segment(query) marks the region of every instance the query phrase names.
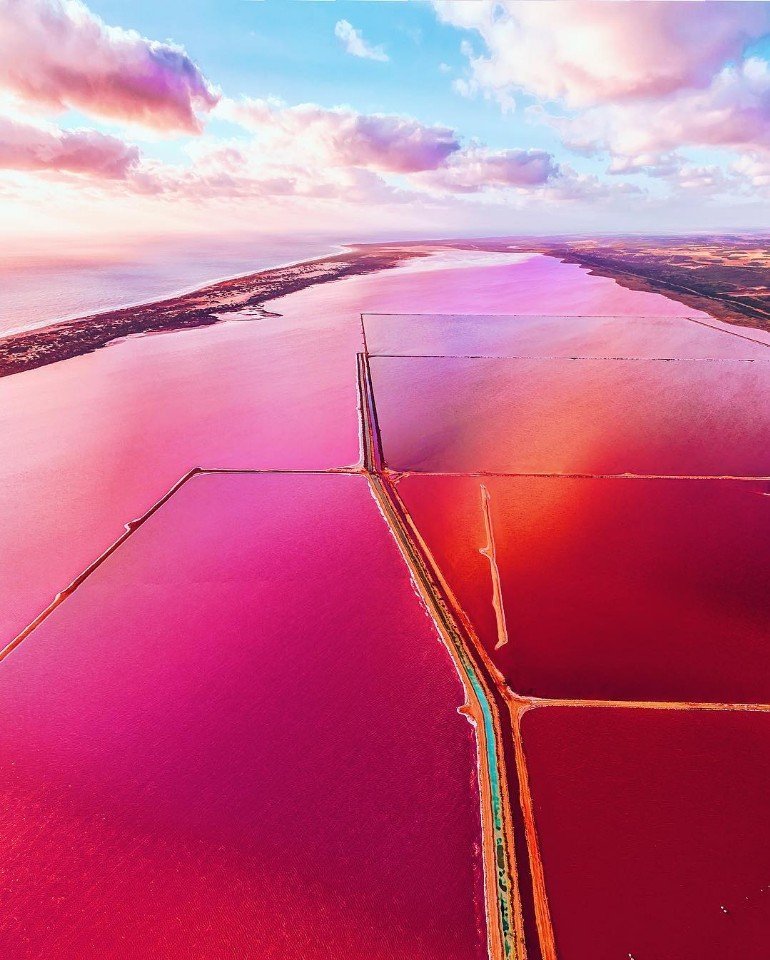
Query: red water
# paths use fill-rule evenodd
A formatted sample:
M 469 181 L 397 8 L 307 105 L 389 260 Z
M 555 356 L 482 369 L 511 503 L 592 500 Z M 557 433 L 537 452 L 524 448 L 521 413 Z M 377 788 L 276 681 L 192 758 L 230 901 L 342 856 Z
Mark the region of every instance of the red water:
M 468 958 L 485 956 L 479 814 L 472 727 L 458 712 L 463 690 L 363 476 L 205 476 L 193 478 L 4 661 L 0 673 L 0 785 L 7 841 L 0 846 L 0 874 L 6 897 L 0 922 L 0 955 L 9 958 L 281 958 Z
M 770 534 L 770 481 L 435 477 L 414 474 L 402 479 L 396 488 L 474 629 L 515 692 L 540 697 L 770 703 L 770 606 L 770 569 L 766 561 Z M 490 563 L 480 552 L 486 543 L 480 484 L 487 488 L 509 642 L 495 650 L 500 635 L 494 609 Z
M 762 360 L 685 360 L 499 359 L 372 357 L 371 366 L 374 395 L 386 464 L 393 469 L 450 472 L 482 471 L 528 473 L 729 476 L 770 476 L 770 362 Z
M 459 713 L 461 686 L 361 476 L 197 476 L 178 492 L 2 663 L 0 671 L 0 757 L 7 842 L 0 846 L 2 956 L 13 958 L 253 957 L 258 960 L 470 958 L 484 954 L 476 770 L 471 727 Z M 685 315 L 687 308 L 540 256 L 524 261 L 445 253 L 440 260 L 312 288 L 270 304 L 281 316 L 123 341 L 93 354 L 0 380 L 0 629 L 8 640 L 191 466 L 325 469 L 359 461 L 355 355 L 362 347 L 360 312 L 559 314 L 568 324 L 543 326 L 541 347 L 573 349 L 569 315 Z M 546 429 L 529 447 L 544 462 L 669 462 L 691 464 L 709 427 L 702 461 L 765 464 L 762 363 L 737 363 L 736 352 L 756 349 L 725 333 L 721 348 L 733 359 L 710 367 L 637 361 L 608 377 L 606 364 L 559 374 L 543 365 L 535 421 Z M 720 649 L 716 627 L 702 642 L 730 683 L 761 685 L 765 664 L 750 631 L 762 571 L 733 564 L 741 537 L 753 552 L 764 529 L 758 492 L 697 497 L 694 512 L 677 520 L 675 499 L 641 506 L 591 496 L 584 526 L 560 541 L 561 518 L 575 507 L 575 493 L 510 501 L 490 483 L 494 527 L 517 517 L 538 522 L 540 558 L 530 572 L 556 643 L 561 619 L 551 576 L 566 575 L 568 561 L 584 563 L 586 591 L 599 589 L 589 576 L 613 574 L 612 562 L 591 564 L 590 542 L 607 534 L 621 511 L 631 544 L 615 533 L 616 589 L 636 547 L 658 563 L 667 533 L 643 528 L 663 513 L 682 544 L 694 536 L 703 554 L 674 552 L 662 569 L 692 599 L 663 598 L 667 614 L 711 628 L 717 594 L 724 606 L 724 630 L 737 630 L 747 670 Z M 405 410 L 404 366 L 388 395 L 412 456 L 498 455 L 510 426 L 481 380 L 462 403 L 455 380 L 431 386 L 441 404 L 428 431 L 423 411 Z M 608 852 L 595 882 L 614 877 L 607 901 L 576 917 L 568 877 L 591 872 L 566 846 L 567 866 L 546 868 L 549 893 L 590 930 L 641 929 L 630 906 L 606 919 L 626 864 Z M 677 350 L 712 349 L 678 322 L 628 320 L 591 325 L 592 349 L 642 348 L 653 332 L 674 336 Z M 554 802 L 571 803 L 571 780 L 611 795 L 619 775 L 597 784 L 614 731 L 598 731 L 593 769 L 590 733 L 576 735 L 564 773 Z M 738 740 L 729 755 L 735 774 L 746 836 L 763 843 L 751 772 L 743 779 Z M 466 551 L 465 529 L 478 531 L 465 493 L 440 500 L 464 536 L 450 560 L 482 582 Z M 672 658 L 671 684 L 714 681 L 710 665 L 695 672 L 696 653 L 668 652 L 663 631 L 648 643 Z M 506 604 L 519 617 L 517 545 L 498 534 Z M 628 682 L 629 647 L 614 657 L 609 627 L 603 635 L 607 686 Z M 617 763 L 639 745 L 638 795 L 651 776 L 644 733 L 629 732 Z M 565 681 L 544 656 L 521 647 L 534 682 Z M 546 790 L 538 758 L 557 756 L 527 735 L 541 818 Z M 484 594 L 469 589 L 468 610 L 482 622 L 491 589 L 488 561 Z M 583 927 L 565 944 L 564 957 L 604 960 L 598 951 L 585 953 Z M 580 794 L 552 832 L 556 845 L 580 819 Z M 534 384 L 503 375 L 499 386 L 530 403 Z M 631 584 L 660 601 L 668 580 L 658 574 Z M 652 861 L 655 836 L 643 832 L 625 840 Z M 670 452 L 652 434 L 682 431 Z M 589 608 L 576 579 L 572 600 L 578 611 Z M 640 905 L 655 900 L 640 870 Z M 574 637 L 573 664 L 592 655 Z M 646 912 L 645 947 L 657 931 Z M 652 650 L 638 676 L 654 674 Z M 685 866 L 671 871 L 673 898 Z M 549 418 L 570 403 L 570 418 Z
M 0 603 L 0 637 L 9 640 L 121 533 L 125 522 L 141 514 L 192 466 L 321 468 L 357 462 L 359 456 L 355 355 L 362 348 L 360 311 L 423 311 L 672 314 L 687 312 L 683 306 L 659 296 L 628 291 L 607 280 L 546 257 L 489 266 L 483 256 L 467 255 L 465 268 L 457 255 L 452 269 L 405 268 L 314 287 L 269 304 L 283 316 L 161 335 L 134 337 L 91 354 L 0 380 Z
M 715 958 L 765 960 L 770 926 L 770 820 L 767 816 L 767 798 L 770 793 L 770 715 L 741 712 L 701 712 L 574 708 L 540 708 L 524 715 L 523 731 L 539 841 L 558 956 L 570 960 L 711 960 Z

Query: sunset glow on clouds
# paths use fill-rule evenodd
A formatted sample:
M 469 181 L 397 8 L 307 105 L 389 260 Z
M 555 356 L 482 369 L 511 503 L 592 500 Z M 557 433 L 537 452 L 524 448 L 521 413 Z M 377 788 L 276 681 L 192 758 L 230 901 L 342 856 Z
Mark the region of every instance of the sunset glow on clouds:
M 180 46 L 148 40 L 134 31 L 106 25 L 78 0 L 3 0 L 0 4 L 0 85 L 25 100 L 59 110 L 74 106 L 92 115 L 134 122 L 168 132 L 183 131 L 196 134 L 202 128 L 195 111 L 208 111 L 218 100 L 219 95 Z
M 707 86 L 726 61 L 740 56 L 747 42 L 760 37 L 770 29 L 770 7 L 761 3 L 640 2 L 561 2 L 557 0 L 435 0 L 436 13 L 446 22 L 475 31 L 484 42 L 482 53 L 468 55 L 473 85 L 505 97 L 524 91 L 549 101 L 559 101 L 571 107 L 664 97 L 681 90 Z
M 140 156 L 138 149 L 126 144 L 119 139 L 94 131 L 66 131 L 55 128 L 48 129 L 17 122 L 12 119 L 0 116 L 0 167 L 28 171 L 44 171 L 77 173 L 104 179 L 125 179 L 138 164 Z
M 8 212 L 6 230 L 63 217 L 77 208 L 82 229 L 115 223 L 116 211 L 151 231 L 159 224 L 205 225 L 214 215 L 222 227 L 258 221 L 260 228 L 349 228 L 360 221 L 363 203 L 369 230 L 502 229 L 533 231 L 600 223 L 668 229 L 712 221 L 739 226 L 765 222 L 770 189 L 770 3 L 632 2 L 436 0 L 432 3 L 241 4 L 220 14 L 187 39 L 183 4 L 91 0 L 0 0 L 0 194 Z
M 408 117 L 381 115 L 363 115 L 346 108 L 325 109 L 310 103 L 290 107 L 278 101 L 244 99 L 238 102 L 223 101 L 219 110 L 220 115 L 241 125 L 246 129 L 291 146 L 295 151 L 298 142 L 305 146 L 312 145 L 312 158 L 320 162 L 372 168 L 395 173 L 409 173 L 434 169 L 460 149 L 459 139 L 453 130 L 445 127 L 423 125 Z

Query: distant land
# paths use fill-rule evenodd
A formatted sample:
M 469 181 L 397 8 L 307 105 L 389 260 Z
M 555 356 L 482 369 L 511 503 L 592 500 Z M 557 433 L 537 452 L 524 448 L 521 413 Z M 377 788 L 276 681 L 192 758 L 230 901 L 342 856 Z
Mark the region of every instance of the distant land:
M 479 241 L 484 249 L 511 249 L 534 250 L 586 268 L 594 274 L 611 278 L 627 288 L 663 294 L 729 323 L 770 331 L 770 237 L 755 234 L 713 235 L 666 237 L 574 238 L 508 239 L 502 247 L 500 239 Z
M 515 236 L 433 240 L 432 244 L 461 249 L 538 252 L 585 268 L 592 274 L 610 278 L 628 289 L 657 293 L 707 313 L 723 322 L 770 331 L 770 235 L 756 233 L 670 236 L 607 236 L 581 237 L 559 236 Z
M 242 276 L 205 286 L 194 292 L 142 305 L 114 310 L 10 335 L 0 340 L 0 377 L 93 351 L 115 340 L 136 333 L 167 331 L 218 323 L 229 310 L 249 308 L 258 317 L 266 302 L 312 285 L 392 268 L 411 258 L 426 256 L 438 246 L 470 250 L 536 252 L 584 267 L 589 273 L 610 278 L 627 289 L 658 293 L 734 325 L 770 331 L 770 238 L 759 234 L 709 235 L 670 237 L 505 237 L 411 241 L 348 245 L 347 252 Z
M 262 303 L 283 296 L 316 284 L 395 267 L 402 261 L 427 254 L 416 248 L 409 251 L 372 245 L 363 246 L 350 245 L 349 252 L 266 270 L 213 283 L 192 292 L 145 304 L 112 310 L 9 335 L 0 339 L 0 377 L 24 371 L 94 351 L 120 338 L 141 333 L 169 331 L 216 324 L 229 312 L 249 308 L 257 317 L 263 312 Z

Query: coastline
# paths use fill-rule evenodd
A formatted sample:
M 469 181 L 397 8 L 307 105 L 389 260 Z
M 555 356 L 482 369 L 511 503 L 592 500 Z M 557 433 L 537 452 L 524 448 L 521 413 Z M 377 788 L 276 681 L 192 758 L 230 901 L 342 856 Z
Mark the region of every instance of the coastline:
M 665 259 L 666 242 L 661 241 L 659 249 L 661 256 L 641 260 L 630 243 L 608 240 L 603 250 L 586 246 L 585 241 L 542 237 L 511 237 L 468 239 L 448 239 L 433 241 L 436 246 L 489 251 L 515 251 L 536 253 L 578 266 L 590 275 L 610 279 L 627 290 L 660 295 L 704 313 L 729 326 L 762 332 L 766 336 L 770 331 L 770 309 L 731 289 L 720 276 L 710 276 L 708 272 L 698 275 L 692 270 L 672 269 L 672 264 Z M 689 239 L 667 238 L 667 242 L 689 243 Z M 716 236 L 716 247 L 724 246 L 721 237 Z M 741 248 L 735 243 L 727 249 Z M 761 242 L 752 237 L 752 242 Z
M 726 291 L 712 292 L 683 286 L 652 264 L 643 269 L 629 257 L 602 257 L 575 244 L 550 242 L 542 238 L 510 238 L 452 239 L 339 244 L 337 252 L 226 277 L 158 299 L 73 317 L 0 336 L 0 378 L 92 352 L 114 341 L 136 334 L 165 332 L 215 324 L 227 319 L 227 314 L 247 309 L 254 319 L 268 314 L 265 303 L 310 286 L 393 268 L 409 260 L 426 257 L 440 248 L 490 252 L 539 254 L 582 267 L 588 274 L 611 279 L 626 289 L 661 295 L 707 314 L 729 326 L 769 333 L 770 315 L 752 305 L 733 300 Z
M 648 275 L 628 266 L 622 266 L 573 251 L 562 251 L 543 249 L 545 254 L 556 257 L 565 263 L 573 263 L 579 265 L 591 275 L 612 279 L 629 290 L 661 294 L 710 315 L 720 321 L 749 330 L 769 331 L 770 327 L 770 312 L 732 300 L 728 294 L 707 293 L 676 284 L 670 280 Z
M 0 339 L 0 378 L 94 351 L 116 340 L 135 334 L 169 331 L 216 324 L 223 319 L 222 314 L 237 309 L 250 308 L 258 317 L 266 302 L 314 285 L 393 268 L 407 260 L 427 255 L 421 250 L 404 245 L 399 247 L 374 244 L 351 244 L 341 248 L 342 252 L 243 274 L 210 283 L 187 292 L 146 303 L 127 306 L 56 322 L 42 327 L 10 334 Z
M 350 251 L 357 245 L 353 243 L 332 244 L 323 252 L 316 255 L 281 262 L 262 265 L 256 269 L 240 270 L 215 276 L 208 276 L 178 287 L 162 291 L 137 299 L 130 299 L 85 312 L 81 309 L 68 312 L 58 316 L 51 316 L 33 325 L 21 325 L 0 331 L 0 342 L 5 338 L 19 334 L 34 333 L 58 325 L 87 318 L 95 318 L 119 311 L 148 307 L 168 300 L 177 299 L 226 282 L 254 276 L 258 273 L 295 266 L 340 255 Z

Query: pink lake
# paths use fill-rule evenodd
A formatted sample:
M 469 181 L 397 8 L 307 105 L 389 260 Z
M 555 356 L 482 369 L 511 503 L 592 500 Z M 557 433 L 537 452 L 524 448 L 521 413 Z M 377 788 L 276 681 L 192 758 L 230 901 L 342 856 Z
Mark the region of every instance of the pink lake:
M 770 541 L 770 481 L 602 478 L 437 476 L 414 473 L 399 479 L 397 491 L 477 637 L 514 692 L 524 696 L 608 700 L 770 703 L 770 632 L 768 548 Z M 488 540 L 482 509 L 482 483 L 487 495 L 507 638 L 502 645 L 494 604 L 490 563 L 482 551 Z
M 3 909 L 0 918 L 0 956 L 15 960 L 126 960 L 137 957 L 276 960 L 357 957 L 373 960 L 472 960 L 486 956 L 479 804 L 473 727 L 457 710 L 464 702 L 464 690 L 363 475 L 210 475 L 193 477 L 3 661 L 0 676 L 0 782 L 6 839 L 0 846 Z
M 374 397 L 386 465 L 397 471 L 612 475 L 770 477 L 770 362 L 766 360 L 702 359 L 656 360 L 652 359 L 405 357 L 375 356 L 370 361 Z
M 4 660 L 0 674 L 0 784 L 10 842 L 0 846 L 0 870 L 8 893 L 0 926 L 0 951 L 16 960 L 45 957 L 125 960 L 138 956 L 325 960 L 332 955 L 381 960 L 470 960 L 486 955 L 477 761 L 473 729 L 460 713 L 464 692 L 363 476 L 344 474 L 198 474 L 185 484 Z M 594 356 L 646 356 L 616 378 L 623 404 L 604 385 L 572 425 L 574 450 L 613 455 L 611 437 L 634 441 L 649 409 L 650 373 L 633 382 L 637 370 L 668 350 L 681 359 L 663 368 L 709 363 L 723 411 L 745 394 L 747 375 L 762 389 L 758 343 L 705 317 L 658 295 L 634 292 L 547 257 L 438 251 L 435 256 L 384 273 L 314 287 L 267 304 L 278 316 L 124 340 L 92 354 L 0 380 L 0 627 L 8 641 L 192 467 L 321 472 L 360 463 L 355 355 L 363 349 L 361 314 L 483 314 L 502 318 L 470 331 L 465 319 L 440 332 L 446 348 L 494 332 L 496 349 L 518 350 L 523 329 L 530 350 L 575 350 L 577 329 Z M 590 557 L 593 534 L 615 526 L 613 507 L 600 497 L 594 524 L 564 549 L 565 565 Z M 477 429 L 483 381 L 464 403 L 483 452 L 494 448 L 502 420 Z M 432 436 L 415 404 L 394 419 L 414 448 Z M 747 449 L 742 409 L 738 403 L 718 451 Z M 697 445 L 701 404 L 687 398 L 674 407 Z M 713 546 L 717 561 L 729 564 L 735 533 L 726 517 Z M 517 560 L 501 541 L 505 599 L 512 603 Z M 533 574 L 548 604 L 551 577 L 564 571 L 553 557 Z M 462 453 L 467 444 L 443 409 L 432 421 Z M 665 530 L 639 540 L 653 558 L 665 549 Z M 520 497 L 500 516 L 503 487 L 492 492 L 499 523 L 516 517 Z M 404 407 L 403 365 L 388 393 L 397 410 Z M 402 327 L 417 353 L 429 346 L 415 324 Z M 662 516 L 655 496 L 639 523 Z M 511 314 L 537 315 L 514 333 Z M 543 390 L 563 380 L 554 367 L 543 380 Z M 691 373 L 703 401 L 715 392 Z M 600 416 L 606 398 L 618 416 Z M 537 491 L 528 503 L 539 517 Z M 678 493 L 665 509 L 676 514 Z M 697 515 L 682 527 L 686 539 Z
M 440 253 L 434 270 L 424 261 L 377 275 L 352 278 L 302 291 L 269 304 L 282 316 L 254 321 L 227 321 L 218 326 L 160 335 L 134 337 L 91 354 L 0 380 L 0 556 L 0 632 L 8 640 L 26 626 L 55 595 L 123 532 L 123 524 L 144 512 L 191 467 L 325 468 L 354 463 L 359 459 L 355 355 L 362 347 L 360 312 L 389 312 L 685 315 L 688 309 L 661 296 L 625 290 L 612 281 L 542 256 L 500 262 L 500 255 Z
M 586 316 L 521 314 L 512 316 L 496 314 L 397 314 L 373 313 L 364 315 L 367 349 L 372 356 L 440 356 L 494 358 L 507 357 L 637 359 L 768 359 L 767 345 L 734 328 L 730 336 L 711 319 L 660 315 L 647 316 L 611 315 Z
M 522 718 L 522 734 L 529 771 L 538 841 L 557 956 L 566 960 L 722 960 L 765 960 L 770 918 L 767 862 L 770 840 L 767 799 L 770 788 L 770 716 L 743 711 L 639 710 L 573 707 L 528 710 Z

